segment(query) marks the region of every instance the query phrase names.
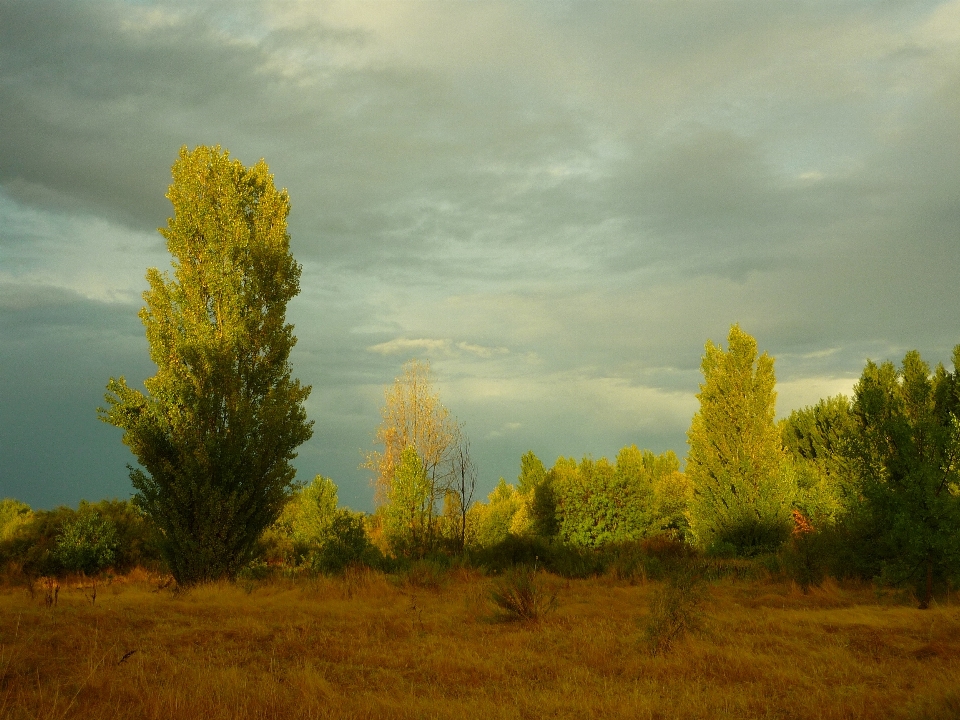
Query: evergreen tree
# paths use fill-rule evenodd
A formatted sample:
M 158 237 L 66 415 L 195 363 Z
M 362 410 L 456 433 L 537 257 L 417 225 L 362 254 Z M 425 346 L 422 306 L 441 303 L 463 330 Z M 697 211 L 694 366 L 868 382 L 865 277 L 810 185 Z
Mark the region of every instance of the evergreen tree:
M 130 471 L 138 502 L 160 531 L 162 554 L 179 584 L 233 576 L 250 560 L 261 532 L 278 518 L 294 478 L 293 451 L 313 434 L 302 405 L 311 390 L 292 377 L 289 353 L 296 340 L 285 318 L 286 303 L 299 292 L 300 267 L 290 253 L 286 222 L 290 203 L 285 190 L 277 191 L 264 160 L 249 169 L 218 148 L 200 147 L 191 152 L 184 147 L 172 169 L 173 181 L 167 194 L 175 213 L 161 231 L 173 259 L 174 278 L 153 268 L 147 274 L 146 306 L 140 312 L 158 374 L 145 381 L 146 395 L 128 386 L 123 377 L 110 380 L 101 419 L 124 430 L 123 439 L 142 466 Z
M 738 552 L 747 554 L 773 548 L 788 534 L 793 489 L 783 468 L 785 456 L 780 435 L 775 422 L 774 360 L 765 353 L 758 357 L 756 340 L 734 324 L 729 332 L 727 352 L 708 340 L 701 367 L 704 377 L 698 396 L 700 408 L 693 418 L 688 434 L 689 451 L 686 472 L 694 488 L 689 520 L 694 537 L 704 548 L 719 543 L 733 545 Z

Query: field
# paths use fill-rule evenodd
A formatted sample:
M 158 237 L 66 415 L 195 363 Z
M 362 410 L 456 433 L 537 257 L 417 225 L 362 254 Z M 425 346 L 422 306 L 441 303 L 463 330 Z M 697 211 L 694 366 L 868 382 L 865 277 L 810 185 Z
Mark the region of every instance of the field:
M 138 718 L 210 720 L 222 718 L 960 718 L 960 608 L 954 595 L 924 612 L 896 596 L 879 597 L 871 587 L 827 585 L 804 594 L 795 585 L 766 581 L 722 581 L 709 585 L 702 609 L 703 630 L 685 636 L 669 653 L 650 654 L 644 635 L 657 582 L 631 584 L 608 577 L 569 581 L 546 575 L 541 579 L 558 597 L 557 609 L 537 622 L 514 622 L 497 615 L 488 598 L 492 580 L 462 569 L 414 583 L 360 570 L 344 578 L 206 585 L 176 595 L 141 570 L 96 588 L 63 582 L 53 606 L 42 588 L 0 588 L 0 718 Z

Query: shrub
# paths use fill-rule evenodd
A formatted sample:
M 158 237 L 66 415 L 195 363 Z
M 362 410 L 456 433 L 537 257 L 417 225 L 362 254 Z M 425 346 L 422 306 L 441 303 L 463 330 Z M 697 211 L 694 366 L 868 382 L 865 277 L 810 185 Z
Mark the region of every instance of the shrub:
M 105 500 L 94 504 L 81 501 L 77 510 L 62 506 L 50 511 L 38 510 L 22 517 L 0 542 L 0 563 L 18 567 L 26 576 L 52 576 L 67 572 L 82 572 L 77 563 L 83 564 L 76 554 L 63 544 L 77 541 L 77 534 L 93 515 L 98 516 L 101 522 L 113 528 L 115 539 L 113 543 L 113 559 L 107 564 L 122 572 L 139 565 L 160 571 L 163 564 L 157 548 L 155 529 L 130 500 Z M 65 533 L 73 536 L 73 540 L 64 540 Z M 84 533 L 89 536 L 92 532 L 89 527 Z
M 521 565 L 509 571 L 495 581 L 490 593 L 490 599 L 502 612 L 503 617 L 524 622 L 535 622 L 558 607 L 557 594 L 548 590 L 537 573 L 535 567 Z
M 89 575 L 93 575 L 114 564 L 119 543 L 116 527 L 112 521 L 105 519 L 96 511 L 80 513 L 76 519 L 64 523 L 58 536 L 53 556 L 63 570 L 69 572 L 81 572 Z
M 156 571 L 167 572 L 159 548 L 159 538 L 156 528 L 133 501 L 115 499 L 113 500 L 102 500 L 92 505 L 81 501 L 78 512 L 82 513 L 89 511 L 97 512 L 104 520 L 113 524 L 117 535 L 117 546 L 113 566 L 119 572 L 126 572 L 138 566 L 146 567 Z
M 676 568 L 669 576 L 663 588 L 653 594 L 650 607 L 650 616 L 645 630 L 644 639 L 651 654 L 655 655 L 669 652 L 677 642 L 688 633 L 702 629 L 703 617 L 701 607 L 706 595 L 706 588 L 701 568 L 689 563 L 684 566 Z
M 546 539 L 533 536 L 517 536 L 508 534 L 501 542 L 491 546 L 472 549 L 467 556 L 469 563 L 489 573 L 498 574 L 520 565 L 538 565 L 555 574 L 569 578 L 583 578 L 604 573 L 605 567 L 603 552 L 587 548 L 577 548 L 553 539 Z
M 19 525 L 6 540 L 0 543 L 0 559 L 9 564 L 18 566 L 26 576 L 53 576 L 62 572 L 62 568 L 54 554 L 58 537 L 65 522 L 74 520 L 77 512 L 67 507 L 60 507 L 51 511 L 34 511 L 27 521 Z
M 318 546 L 309 556 L 310 565 L 314 570 L 328 574 L 342 574 L 349 565 L 356 564 L 378 565 L 379 551 L 370 544 L 366 534 L 363 517 L 344 509 L 339 509 L 322 533 Z
M 708 550 L 716 556 L 726 556 L 719 553 L 729 553 L 731 546 L 738 557 L 752 557 L 777 551 L 790 536 L 791 528 L 789 524 L 772 519 L 764 520 L 748 517 L 718 531 Z
M 402 583 L 416 588 L 430 590 L 440 590 L 446 582 L 448 566 L 442 556 L 431 558 L 412 560 L 399 575 L 399 579 Z

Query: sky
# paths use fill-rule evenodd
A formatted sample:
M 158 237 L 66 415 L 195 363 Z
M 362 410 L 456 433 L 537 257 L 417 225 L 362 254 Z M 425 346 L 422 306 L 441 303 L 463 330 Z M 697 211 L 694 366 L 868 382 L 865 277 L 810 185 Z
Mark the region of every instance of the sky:
M 122 375 L 136 387 L 154 372 L 138 313 L 147 267 L 169 268 L 170 257 L 156 228 L 166 226 L 171 166 L 182 146 L 219 145 L 248 166 L 263 157 L 291 200 L 291 248 L 303 268 L 300 294 L 287 307 L 299 341 L 291 356 L 295 376 L 314 388 L 306 406 L 315 430 L 295 461 L 300 481 L 321 473 L 338 483 L 341 502 L 361 511 L 374 508 L 369 472 L 358 467 L 373 444 L 384 392 L 410 357 L 430 361 L 436 391 L 471 439 L 482 498 L 502 476 L 515 482 L 523 453 L 532 449 L 549 467 L 558 456 L 613 457 L 625 444 L 685 455 L 706 340 L 722 344 L 736 322 L 776 359 L 778 416 L 852 388 L 867 359 L 899 361 L 910 348 L 948 366 L 960 328 L 960 2 L 704 0 L 490 2 L 443 0 L 373 2 L 0 0 L 0 497 L 15 497 L 37 508 L 132 495 L 126 465 L 134 461 L 117 430 L 96 418 L 108 378 Z

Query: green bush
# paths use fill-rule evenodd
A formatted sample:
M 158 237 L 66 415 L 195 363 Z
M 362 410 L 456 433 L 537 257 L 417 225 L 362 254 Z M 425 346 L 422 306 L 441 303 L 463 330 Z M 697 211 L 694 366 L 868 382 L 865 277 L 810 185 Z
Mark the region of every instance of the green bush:
M 105 519 L 96 511 L 88 511 L 63 524 L 59 533 L 53 553 L 53 557 L 63 571 L 70 572 L 81 572 L 89 575 L 93 575 L 113 565 L 115 561 L 119 542 L 116 526 L 111 520 Z
M 506 538 L 497 544 L 488 547 L 472 548 L 467 555 L 467 560 L 472 566 L 480 568 L 489 573 L 499 574 L 521 565 L 537 565 L 555 574 L 570 578 L 583 578 L 604 573 L 605 567 L 603 551 L 570 546 L 555 539 L 548 539 L 531 536 L 517 536 L 508 534 Z
M 723 556 L 730 551 L 731 545 L 737 557 L 753 557 L 777 551 L 790 538 L 791 525 L 773 520 L 762 520 L 754 518 L 744 518 L 738 522 L 717 531 L 715 538 L 709 547 L 708 552 L 717 556 Z
M 309 565 L 316 571 L 328 574 L 342 574 L 347 567 L 354 564 L 363 564 L 373 567 L 380 566 L 381 555 L 377 549 L 371 545 L 367 536 L 362 515 L 352 513 L 344 509 L 339 509 L 323 531 L 317 547 L 308 555 Z
M 38 510 L 21 519 L 0 541 L 0 564 L 16 567 L 18 571 L 31 576 L 56 575 L 66 572 L 80 572 L 85 567 L 106 567 L 101 563 L 107 555 L 103 548 L 86 556 L 78 548 L 89 544 L 96 533 L 89 518 L 95 516 L 108 527 L 112 527 L 115 541 L 108 543 L 113 549 L 113 558 L 106 564 L 122 572 L 141 565 L 155 569 L 163 569 L 156 543 L 156 531 L 132 502 L 120 500 L 105 500 L 94 504 L 81 501 L 77 510 L 63 506 L 48 511 Z
M 19 567 L 20 571 L 29 576 L 57 575 L 63 571 L 54 553 L 58 538 L 64 523 L 76 519 L 76 511 L 62 506 L 50 511 L 34 511 L 28 521 L 18 526 L 10 536 L 0 544 L 0 559 L 6 564 Z
M 125 572 L 139 566 L 158 571 L 166 571 L 159 547 L 159 537 L 155 527 L 133 501 L 113 499 L 90 504 L 81 501 L 78 512 L 92 511 L 98 513 L 105 520 L 112 522 L 116 530 L 118 542 L 113 567 L 119 572 Z
M 31 507 L 12 498 L 6 498 L 0 501 L 0 542 L 8 540 L 12 538 L 21 526 L 29 521 L 32 515 Z

